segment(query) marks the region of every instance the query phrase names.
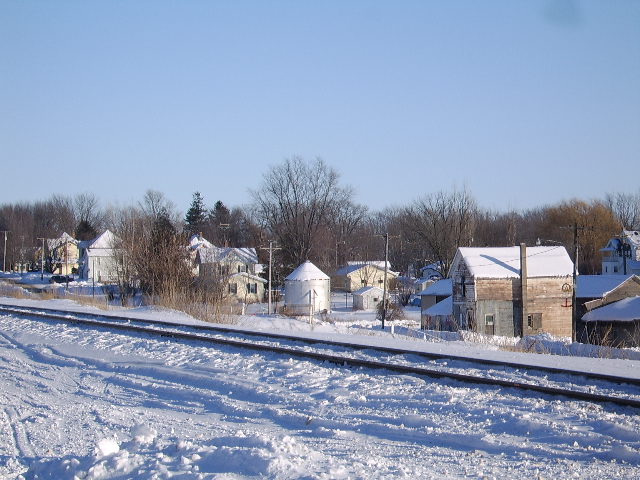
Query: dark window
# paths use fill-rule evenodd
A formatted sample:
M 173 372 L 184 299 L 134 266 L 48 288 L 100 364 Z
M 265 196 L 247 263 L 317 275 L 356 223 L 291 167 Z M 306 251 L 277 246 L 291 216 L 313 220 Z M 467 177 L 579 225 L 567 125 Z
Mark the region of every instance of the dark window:
M 538 330 L 541 329 L 542 319 L 542 313 L 534 313 L 532 314 L 528 314 L 527 317 L 527 324 L 530 329 Z
M 247 286 L 247 293 L 254 294 L 258 293 L 257 292 L 257 283 L 248 283 Z
M 232 294 L 237 294 L 237 283 L 230 283 L 228 287 L 229 287 L 229 293 Z

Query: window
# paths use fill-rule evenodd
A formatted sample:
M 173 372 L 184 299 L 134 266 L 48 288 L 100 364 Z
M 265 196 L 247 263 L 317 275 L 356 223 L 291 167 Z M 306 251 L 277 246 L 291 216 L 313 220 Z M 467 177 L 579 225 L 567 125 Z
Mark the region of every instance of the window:
M 247 293 L 252 294 L 257 294 L 257 283 L 248 283 L 247 286 Z
M 493 326 L 494 324 L 494 315 L 492 314 L 489 314 L 485 315 L 485 325 L 488 326 Z
M 239 264 L 237 268 L 238 273 L 244 273 L 248 272 L 248 268 L 247 265 L 243 264 Z
M 229 283 L 228 288 L 230 294 L 237 294 L 237 283 Z
M 542 319 L 542 313 L 534 313 L 532 314 L 528 314 L 527 317 L 527 324 L 530 329 L 538 330 L 541 329 Z

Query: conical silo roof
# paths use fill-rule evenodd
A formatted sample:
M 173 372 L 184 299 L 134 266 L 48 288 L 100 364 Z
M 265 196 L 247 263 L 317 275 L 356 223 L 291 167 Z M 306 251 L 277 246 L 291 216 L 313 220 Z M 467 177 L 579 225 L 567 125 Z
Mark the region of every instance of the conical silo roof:
M 289 275 L 284 279 L 287 281 L 300 281 L 323 280 L 329 280 L 329 276 L 324 273 L 317 267 L 314 264 L 307 260 L 297 268 Z

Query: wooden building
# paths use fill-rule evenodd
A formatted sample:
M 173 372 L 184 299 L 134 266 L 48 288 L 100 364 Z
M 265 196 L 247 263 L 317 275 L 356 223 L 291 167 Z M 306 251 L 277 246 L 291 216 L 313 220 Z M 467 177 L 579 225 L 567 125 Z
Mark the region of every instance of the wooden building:
M 572 336 L 572 325 L 573 265 L 564 247 L 528 247 L 522 246 L 490 248 L 458 248 L 449 274 L 453 284 L 453 318 L 458 328 L 471 330 L 490 335 L 511 336 L 529 335 L 544 332 L 563 337 Z

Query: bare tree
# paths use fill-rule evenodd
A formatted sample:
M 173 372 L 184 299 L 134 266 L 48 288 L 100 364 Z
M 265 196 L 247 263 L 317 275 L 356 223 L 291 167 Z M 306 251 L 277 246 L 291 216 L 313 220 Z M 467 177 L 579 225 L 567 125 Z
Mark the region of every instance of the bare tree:
M 308 259 L 315 260 L 322 257 L 321 246 L 318 242 L 323 229 L 328 229 L 332 219 L 338 218 L 353 207 L 352 198 L 353 194 L 351 188 L 339 186 L 339 174 L 322 160 L 317 158 L 314 162 L 307 162 L 298 157 L 286 160 L 281 164 L 270 168 L 263 178 L 262 186 L 256 191 L 252 191 L 258 215 L 262 219 L 267 230 L 273 234 L 282 250 L 282 257 L 287 267 L 294 267 Z
M 405 229 L 419 241 L 423 242 L 432 256 L 441 266 L 441 274 L 446 275 L 450 267 L 458 247 L 471 245 L 474 232 L 474 222 L 477 211 L 477 204 L 467 189 L 461 191 L 455 190 L 449 193 L 443 191 L 420 198 L 414 204 L 405 210 Z
M 640 189 L 636 194 L 626 193 L 610 193 L 606 195 L 605 200 L 606 205 L 613 211 L 618 220 L 622 225 L 624 229 L 631 230 L 640 230 Z

